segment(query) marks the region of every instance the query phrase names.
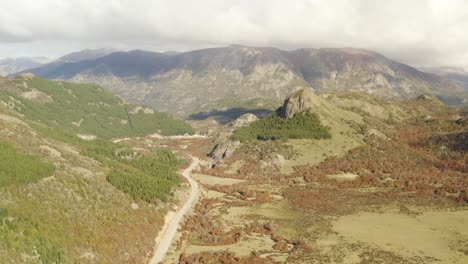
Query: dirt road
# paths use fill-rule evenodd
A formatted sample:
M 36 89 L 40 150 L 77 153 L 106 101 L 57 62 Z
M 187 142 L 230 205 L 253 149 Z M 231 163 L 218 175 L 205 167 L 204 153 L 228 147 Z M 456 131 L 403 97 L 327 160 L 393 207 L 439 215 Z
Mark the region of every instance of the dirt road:
M 192 157 L 193 160 L 189 167 L 184 170 L 182 174 L 189 182 L 190 186 L 191 186 L 190 195 L 183 207 L 176 212 L 172 217 L 169 217 L 168 221 L 161 232 L 157 239 L 158 243 L 157 247 L 152 258 L 149 263 L 152 264 L 156 264 L 162 262 L 177 232 L 180 223 L 184 218 L 184 217 L 190 210 L 195 204 L 198 199 L 199 193 L 199 188 L 198 183 L 191 178 L 191 171 L 198 165 L 200 161 L 198 158 Z

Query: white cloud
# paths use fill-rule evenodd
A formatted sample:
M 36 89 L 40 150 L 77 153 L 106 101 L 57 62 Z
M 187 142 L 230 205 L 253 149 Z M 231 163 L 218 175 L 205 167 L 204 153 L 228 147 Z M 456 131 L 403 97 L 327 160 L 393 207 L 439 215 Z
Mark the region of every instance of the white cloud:
M 208 0 L 172 0 L 168 1 L 154 0 L 2 0 L 0 14 L 0 56 L 23 55 L 57 55 L 83 48 L 114 47 L 127 49 L 174 50 L 183 50 L 240 43 L 248 45 L 275 46 L 289 49 L 303 47 L 359 47 L 379 51 L 390 57 L 415 65 L 468 65 L 468 0 L 398 0 L 386 1 L 364 0 L 296 0 L 292 1 L 276 0 L 234 0 L 230 1 Z

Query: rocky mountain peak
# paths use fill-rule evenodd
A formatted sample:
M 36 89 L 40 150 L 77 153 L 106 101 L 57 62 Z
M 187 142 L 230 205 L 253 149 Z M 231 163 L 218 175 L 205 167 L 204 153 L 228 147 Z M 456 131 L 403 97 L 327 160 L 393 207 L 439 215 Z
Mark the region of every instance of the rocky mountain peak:
M 283 106 L 280 110 L 280 116 L 286 119 L 292 118 L 295 114 L 307 111 L 311 111 L 315 105 L 314 102 L 316 102 L 318 98 L 314 91 L 310 88 L 304 88 L 295 92 L 286 99 Z

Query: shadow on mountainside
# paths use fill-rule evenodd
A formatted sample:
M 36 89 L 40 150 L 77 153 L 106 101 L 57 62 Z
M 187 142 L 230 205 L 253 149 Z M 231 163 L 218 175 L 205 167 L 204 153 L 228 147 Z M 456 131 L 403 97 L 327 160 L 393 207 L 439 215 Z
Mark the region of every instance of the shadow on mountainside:
M 269 109 L 251 109 L 240 107 L 235 107 L 222 110 L 213 110 L 205 112 L 201 112 L 190 115 L 188 119 L 195 120 L 204 120 L 209 118 L 213 118 L 219 123 L 224 125 L 230 122 L 247 113 L 253 114 L 260 118 L 273 111 Z

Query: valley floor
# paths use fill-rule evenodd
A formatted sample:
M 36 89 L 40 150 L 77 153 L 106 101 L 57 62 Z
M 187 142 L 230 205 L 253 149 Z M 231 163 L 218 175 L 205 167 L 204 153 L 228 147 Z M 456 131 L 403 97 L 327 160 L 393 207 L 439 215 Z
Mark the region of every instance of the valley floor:
M 223 252 L 225 259 L 231 254 L 232 263 L 240 259 L 247 263 L 257 261 L 285 263 L 383 263 L 466 263 L 468 259 L 468 210 L 457 206 L 437 204 L 433 201 L 421 201 L 413 202 L 403 196 L 399 199 L 384 199 L 378 202 L 372 201 L 372 196 L 366 197 L 369 190 L 350 190 L 345 193 L 330 193 L 325 204 L 315 210 L 305 210 L 297 206 L 282 193 L 294 190 L 268 184 L 262 184 L 252 181 L 223 187 L 204 185 L 203 195 L 197 213 L 202 215 L 193 215 L 186 225 L 183 240 L 179 242 L 168 259 L 168 263 L 177 263 L 180 258 L 187 263 L 203 263 L 214 257 L 209 252 Z M 303 197 L 300 199 L 315 199 Z

